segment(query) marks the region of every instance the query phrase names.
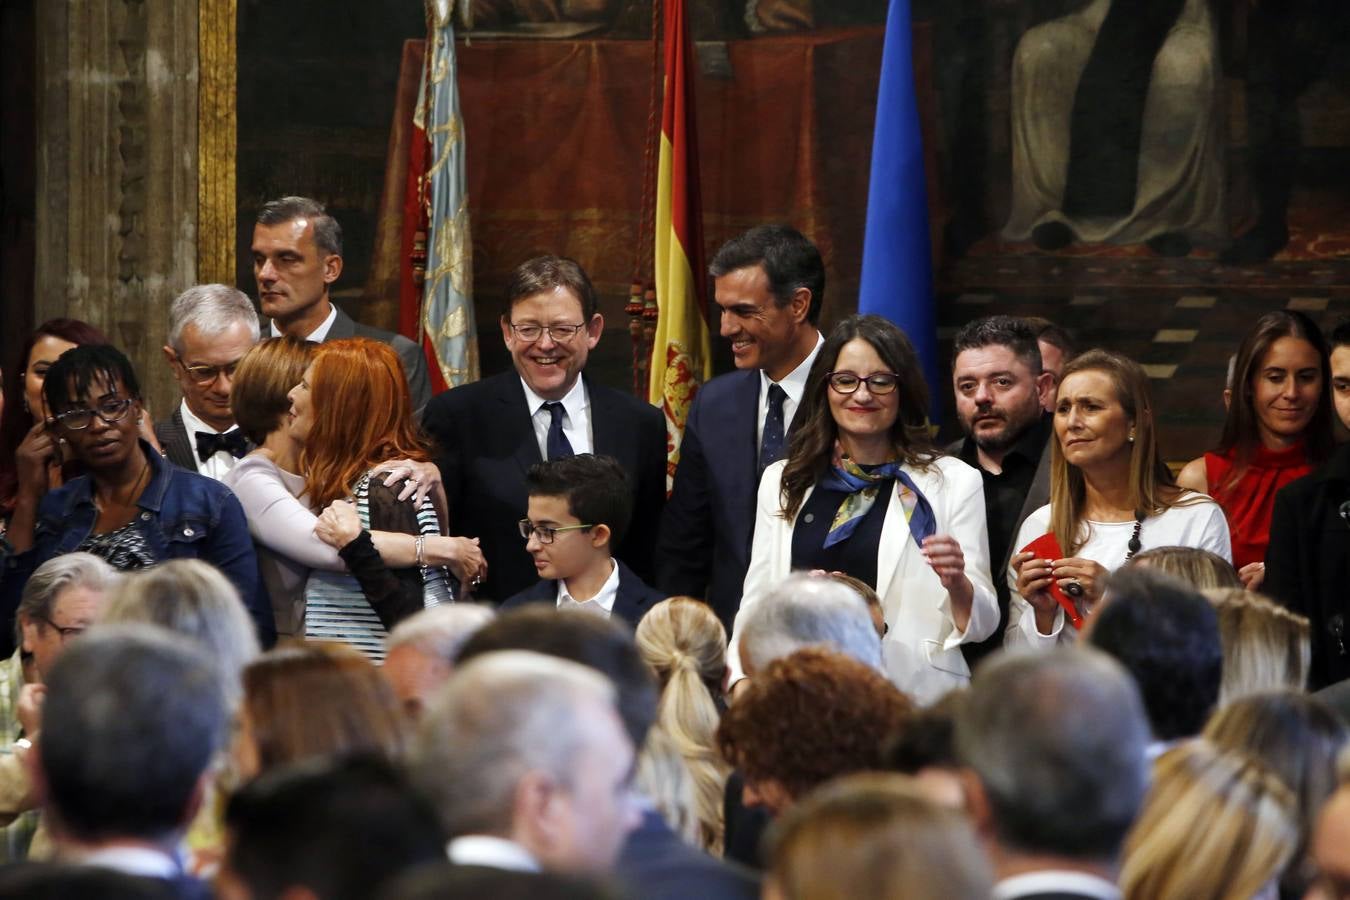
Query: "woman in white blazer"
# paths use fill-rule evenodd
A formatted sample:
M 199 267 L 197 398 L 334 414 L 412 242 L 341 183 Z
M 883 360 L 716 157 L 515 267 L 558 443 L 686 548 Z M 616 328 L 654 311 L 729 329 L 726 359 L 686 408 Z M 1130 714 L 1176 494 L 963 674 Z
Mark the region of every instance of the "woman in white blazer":
M 991 581 L 982 479 L 976 470 L 935 450 L 929 438 L 926 389 L 917 355 L 902 331 L 878 316 L 853 316 L 840 323 L 826 340 L 811 371 L 787 458 L 766 468 L 759 487 L 755 531 L 739 619 L 794 569 L 842 571 L 872 585 L 881 599 L 887 625 L 882 651 L 888 676 L 919 703 L 930 703 L 971 677 L 959 645 L 988 638 L 997 626 L 999 615 Z

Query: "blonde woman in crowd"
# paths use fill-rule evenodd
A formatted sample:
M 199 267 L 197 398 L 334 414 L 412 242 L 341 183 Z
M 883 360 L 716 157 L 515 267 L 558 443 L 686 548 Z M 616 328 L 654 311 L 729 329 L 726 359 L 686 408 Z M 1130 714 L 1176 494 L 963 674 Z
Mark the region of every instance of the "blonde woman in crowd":
M 1164 546 L 1141 551 L 1135 555 L 1128 565 L 1136 567 L 1147 567 L 1172 576 L 1199 590 L 1242 588 L 1242 583 L 1235 568 L 1229 561 L 1210 551 L 1196 547 Z
M 974 832 L 963 814 L 931 801 L 912 780 L 902 775 L 869 773 L 847 776 L 820 788 L 784 814 L 769 833 L 768 869 L 763 897 L 772 900 L 981 900 L 990 896 L 992 874 Z
M 1124 900 L 1277 900 L 1278 881 L 1298 846 L 1297 805 L 1293 794 L 1269 768 L 1246 754 L 1220 750 L 1206 741 L 1192 741 L 1161 756 L 1155 767 L 1154 782 L 1125 844 L 1119 883 Z
M 1281 884 L 1283 896 L 1303 896 L 1311 877 L 1304 858 L 1314 825 L 1322 808 L 1337 786 L 1337 761 L 1347 748 L 1350 731 L 1331 709 L 1315 697 L 1289 690 L 1247 695 L 1222 708 L 1210 719 L 1202 736 L 1222 750 L 1243 752 L 1256 758 L 1269 767 L 1294 794 L 1298 806 L 1299 852 Z
M 216 568 L 198 559 L 179 559 L 124 576 L 113 590 L 100 624 L 139 623 L 156 625 L 197 642 L 219 669 L 229 708 L 237 708 L 242 696 L 242 671 L 260 652 L 256 631 L 234 585 Z M 186 835 L 187 869 L 202 878 L 215 873 L 224 853 L 223 802 L 238 774 L 230 770 L 228 755 L 221 752 L 212 765 L 203 802 Z
M 644 615 L 636 630 L 637 645 L 644 662 L 655 672 L 662 689 L 655 731 L 662 732 L 689 771 L 698 826 L 695 843 L 720 856 L 723 840 L 723 793 L 730 768 L 716 750 L 716 734 L 720 718 L 717 698 L 725 668 L 727 638 L 719 619 L 705 603 L 691 598 L 677 597 L 661 601 Z
M 1287 688 L 1296 691 L 1304 690 L 1309 672 L 1311 651 L 1308 620 L 1261 595 L 1242 590 L 1205 591 L 1218 614 L 1223 653 L 1223 672 L 1219 703 L 1220 707 L 1250 693 Z

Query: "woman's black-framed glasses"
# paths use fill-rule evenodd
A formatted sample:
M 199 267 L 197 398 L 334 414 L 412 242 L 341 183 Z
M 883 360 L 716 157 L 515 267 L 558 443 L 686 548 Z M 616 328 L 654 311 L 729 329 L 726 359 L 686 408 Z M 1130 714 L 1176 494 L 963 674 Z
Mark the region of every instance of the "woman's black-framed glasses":
M 898 385 L 899 375 L 892 373 L 875 373 L 863 378 L 852 372 L 843 371 L 827 373 L 827 381 L 832 389 L 841 394 L 854 394 L 865 381 L 869 392 L 874 395 L 885 395 L 894 391 Z
M 80 408 L 69 410 L 54 417 L 65 429 L 74 431 L 86 429 L 92 422 L 95 415 L 110 425 L 119 422 L 126 417 L 134 401 L 132 398 L 104 399 L 94 409 Z
M 522 538 L 528 541 L 531 535 L 536 536 L 541 544 L 551 544 L 558 533 L 593 528 L 595 524 L 581 524 L 561 526 L 551 526 L 538 525 L 525 518 L 518 521 L 518 529 Z

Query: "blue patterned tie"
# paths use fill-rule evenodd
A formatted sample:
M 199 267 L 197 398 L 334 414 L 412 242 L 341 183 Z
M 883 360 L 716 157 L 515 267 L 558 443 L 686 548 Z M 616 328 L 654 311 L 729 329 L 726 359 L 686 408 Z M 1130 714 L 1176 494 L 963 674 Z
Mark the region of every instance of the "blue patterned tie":
M 548 402 L 543 405 L 549 412 L 551 419 L 546 441 L 547 457 L 549 461 L 570 457 L 575 454 L 563 430 L 563 420 L 564 408 L 560 402 Z
M 761 475 L 766 467 L 783 457 L 785 440 L 784 405 L 787 395 L 783 388 L 775 383 L 771 383 L 768 392 L 768 407 L 765 418 L 760 448 L 759 471 Z

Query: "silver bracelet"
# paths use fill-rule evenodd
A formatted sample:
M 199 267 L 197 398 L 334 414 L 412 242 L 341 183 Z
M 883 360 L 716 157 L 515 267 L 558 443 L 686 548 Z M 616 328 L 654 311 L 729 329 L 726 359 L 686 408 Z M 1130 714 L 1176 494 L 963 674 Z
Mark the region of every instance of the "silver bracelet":
M 419 567 L 425 567 L 427 564 L 425 558 L 425 541 L 426 539 L 424 535 L 418 535 L 415 541 L 415 548 L 416 562 Z

